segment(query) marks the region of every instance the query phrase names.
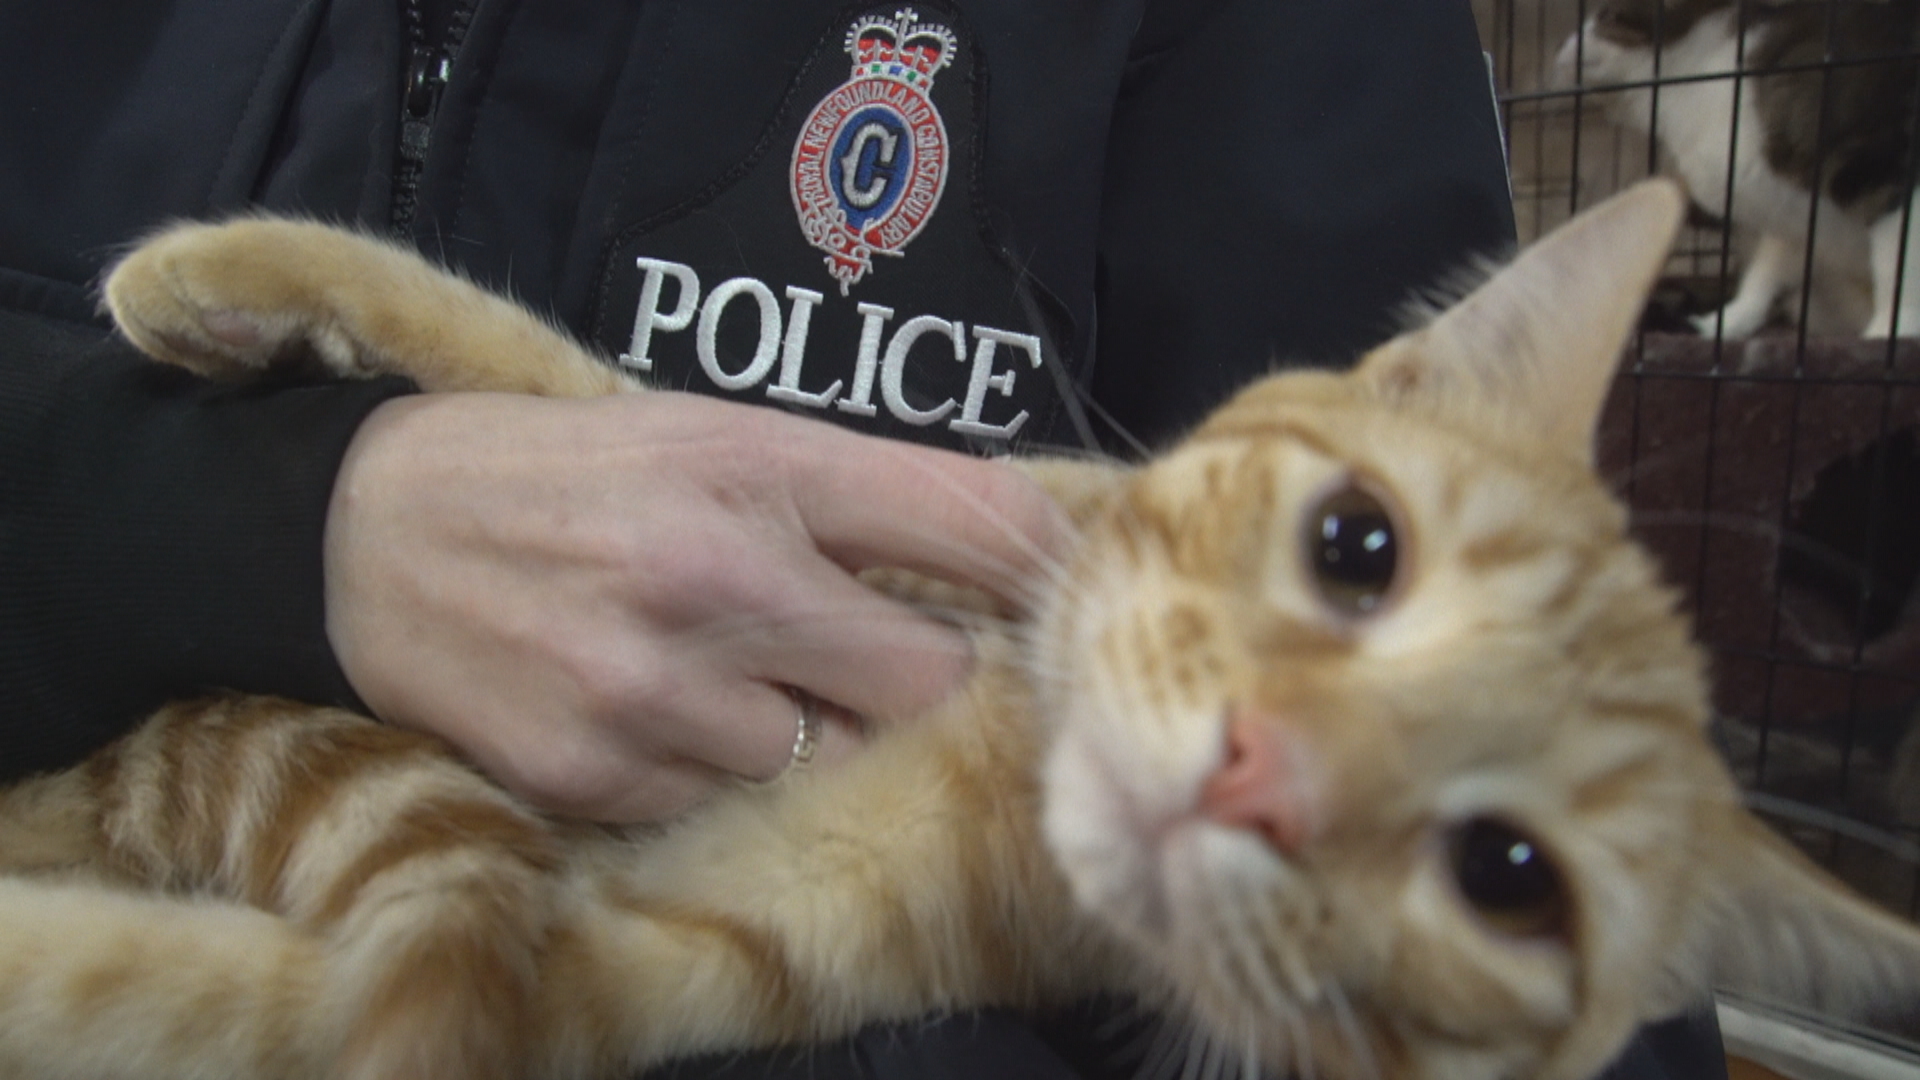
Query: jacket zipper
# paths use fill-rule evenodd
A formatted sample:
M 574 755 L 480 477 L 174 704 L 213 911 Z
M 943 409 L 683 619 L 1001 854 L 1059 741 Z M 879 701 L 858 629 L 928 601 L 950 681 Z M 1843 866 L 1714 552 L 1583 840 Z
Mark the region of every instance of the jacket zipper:
M 400 124 L 391 200 L 391 225 L 396 234 L 409 232 L 417 211 L 419 184 L 431 139 L 432 127 L 442 95 L 450 76 L 452 67 L 478 0 L 455 0 L 448 12 L 448 21 L 438 40 L 430 42 L 424 0 L 406 0 L 404 9 L 409 57 L 402 87 Z

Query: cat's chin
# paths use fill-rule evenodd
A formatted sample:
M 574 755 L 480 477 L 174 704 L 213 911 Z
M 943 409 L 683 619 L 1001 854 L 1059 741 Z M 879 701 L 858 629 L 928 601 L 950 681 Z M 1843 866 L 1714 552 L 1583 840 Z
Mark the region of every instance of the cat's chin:
M 1301 1037 L 1308 1017 L 1323 1006 L 1329 994 L 1297 941 L 1274 941 L 1276 912 L 1306 905 L 1312 891 L 1301 871 L 1249 830 L 1222 826 L 1195 810 L 1199 780 L 1187 786 L 1184 799 L 1158 798 L 1112 749 L 1115 740 L 1070 737 L 1057 740 L 1046 762 L 1044 826 L 1048 843 L 1081 911 L 1143 963 L 1126 974 L 1132 991 L 1197 1024 L 1194 1047 L 1206 1047 L 1222 1034 L 1235 1051 L 1277 1067 L 1297 1058 L 1291 1040 Z

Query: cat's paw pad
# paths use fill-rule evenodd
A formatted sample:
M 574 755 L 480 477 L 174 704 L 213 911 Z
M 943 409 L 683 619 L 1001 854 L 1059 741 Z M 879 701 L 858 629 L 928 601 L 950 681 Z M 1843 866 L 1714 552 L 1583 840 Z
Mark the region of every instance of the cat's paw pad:
M 121 332 L 146 354 L 213 377 L 231 377 L 262 370 L 303 353 L 317 356 L 331 366 L 353 366 L 353 345 L 329 325 L 316 294 L 289 260 L 300 259 L 299 224 L 260 220 L 243 220 L 220 225 L 180 225 L 150 238 L 114 268 L 104 286 L 105 302 Z

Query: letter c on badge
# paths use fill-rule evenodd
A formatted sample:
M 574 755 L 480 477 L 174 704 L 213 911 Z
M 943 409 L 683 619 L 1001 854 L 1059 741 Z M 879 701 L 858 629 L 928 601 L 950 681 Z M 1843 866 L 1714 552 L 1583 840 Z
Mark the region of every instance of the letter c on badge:
M 878 121 L 869 121 L 856 132 L 846 153 L 841 160 L 841 190 L 849 205 L 858 210 L 868 210 L 877 205 L 885 194 L 892 177 L 900 137 Z M 863 168 L 863 159 L 869 145 L 878 142 L 878 147 L 872 161 Z

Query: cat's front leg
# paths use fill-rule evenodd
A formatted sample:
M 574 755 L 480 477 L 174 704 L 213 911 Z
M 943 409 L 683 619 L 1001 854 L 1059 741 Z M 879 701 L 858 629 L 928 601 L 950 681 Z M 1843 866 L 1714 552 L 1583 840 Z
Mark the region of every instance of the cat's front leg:
M 324 1080 L 521 1080 L 540 954 L 547 944 L 565 846 L 554 827 L 454 759 L 434 740 L 341 712 L 267 698 L 224 695 L 171 705 L 79 768 L 7 790 L 0 806 L 13 820 L 0 833 L 9 873 L 0 874 L 0 1076 L 200 1080 L 212 1077 Z M 14 842 L 36 825 L 56 835 L 39 843 Z
M 1754 247 L 1733 298 L 1718 311 L 1693 317 L 1692 323 L 1704 337 L 1720 336 L 1729 339 L 1749 337 L 1765 326 L 1778 297 L 1800 285 L 1802 259 L 1799 247 L 1777 234 L 1763 233 Z
M 1870 226 L 1868 234 L 1873 287 L 1873 314 L 1863 332 L 1863 337 L 1885 339 L 1896 332 L 1905 337 L 1920 336 L 1920 270 L 1920 257 L 1916 257 L 1915 235 L 1920 233 L 1920 222 L 1912 219 L 1919 206 L 1903 204 L 1883 215 Z M 1908 204 L 1920 202 L 1920 193 L 1909 196 Z
M 214 378 L 245 378 L 281 365 L 317 365 L 330 375 L 350 378 L 394 374 L 412 378 L 428 390 L 493 390 L 556 396 L 592 396 L 638 389 L 638 384 L 600 362 L 528 311 L 428 262 L 409 249 L 344 229 L 289 219 L 244 218 L 217 225 L 177 224 L 148 239 L 117 265 L 104 283 L 105 301 L 121 331 L 146 354 Z
M 982 641 L 981 670 L 969 688 L 935 711 L 882 734 L 859 756 L 828 771 L 797 775 L 775 786 L 731 791 L 657 838 L 585 854 L 570 885 L 571 914 L 543 962 L 542 1066 L 557 1075 L 614 1073 L 688 1054 L 830 1040 L 872 1023 L 987 1006 L 1030 1008 L 1062 1004 L 1119 983 L 1110 946 L 1074 911 L 1068 889 L 1041 845 L 1033 761 L 1040 750 L 1022 683 L 1003 658 L 1006 644 Z

